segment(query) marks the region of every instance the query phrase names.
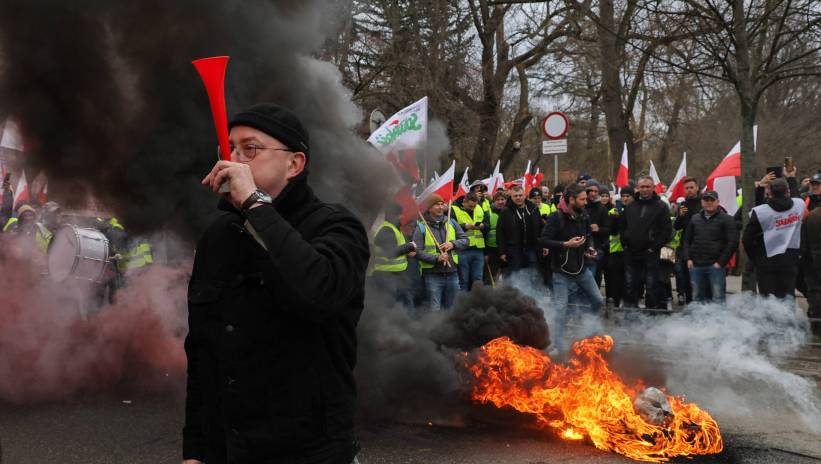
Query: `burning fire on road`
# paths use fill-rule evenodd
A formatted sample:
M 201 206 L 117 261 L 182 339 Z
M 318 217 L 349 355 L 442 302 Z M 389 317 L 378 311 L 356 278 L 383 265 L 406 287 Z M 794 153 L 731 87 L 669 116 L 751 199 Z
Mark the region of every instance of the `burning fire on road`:
M 651 462 L 663 462 L 675 457 L 714 454 L 723 451 L 723 442 L 717 422 L 705 411 L 680 397 L 664 394 L 654 388 L 646 388 L 640 383 L 629 387 L 610 368 L 605 356 L 614 346 L 610 336 L 597 336 L 578 341 L 573 345 L 570 359 L 566 365 L 554 362 L 545 352 L 515 344 L 507 337 L 496 338 L 479 348 L 475 355 L 465 355 L 466 366 L 471 375 L 471 399 L 484 403 L 491 403 L 498 408 L 511 407 L 520 412 L 534 415 L 539 426 L 555 430 L 558 436 L 569 441 L 589 440 L 599 449 L 615 452 L 635 460 Z

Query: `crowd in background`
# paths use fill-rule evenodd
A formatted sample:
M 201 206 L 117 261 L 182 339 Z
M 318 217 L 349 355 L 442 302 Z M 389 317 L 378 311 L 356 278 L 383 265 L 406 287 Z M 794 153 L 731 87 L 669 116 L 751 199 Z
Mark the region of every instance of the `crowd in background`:
M 683 180 L 684 196 L 672 202 L 658 192 L 651 176 L 642 177 L 615 192 L 584 174 L 572 185 L 528 189 L 518 184 L 490 193 L 482 181 L 472 184 L 469 192 L 449 204 L 435 194 L 422 201 L 420 219 L 402 224 L 402 208 L 394 203 L 386 208 L 384 221 L 375 232 L 370 284 L 391 294 L 414 314 L 450 309 L 460 294 L 479 284 L 494 286 L 523 270 L 549 294 L 560 318 L 552 329 L 560 340 L 568 305 L 581 305 L 596 313 L 603 307 L 669 311 L 692 303 L 725 302 L 728 273 L 739 272 L 739 253 L 746 253 L 747 272 L 753 273 L 758 293 L 793 301 L 796 288 L 808 299 L 810 318 L 821 316 L 821 172 L 797 179 L 795 167 L 789 167 L 780 178 L 772 171 L 757 182 L 755 204 L 742 231 L 741 209 L 729 216 L 715 191 L 705 189 L 695 177 Z

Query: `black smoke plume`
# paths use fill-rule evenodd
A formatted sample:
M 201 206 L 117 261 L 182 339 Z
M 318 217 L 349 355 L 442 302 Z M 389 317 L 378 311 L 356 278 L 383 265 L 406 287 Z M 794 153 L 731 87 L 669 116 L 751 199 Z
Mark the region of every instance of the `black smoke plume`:
M 49 196 L 70 205 L 80 206 L 91 196 L 119 217 L 133 231 L 144 232 L 168 225 L 191 235 L 202 228 L 215 204 L 213 196 L 198 183 L 216 160 L 216 140 L 205 91 L 190 61 L 213 55 L 231 55 L 226 78 L 226 98 L 229 115 L 255 102 L 272 101 L 288 106 L 298 114 L 312 136 L 311 182 L 321 199 L 343 202 L 362 215 L 376 210 L 393 178 L 386 163 L 351 128 L 364 118 L 340 83 L 339 73 L 333 64 L 312 59 L 333 30 L 337 9 L 332 1 L 313 0 L 247 1 L 240 0 L 111 2 L 9 1 L 0 4 L 0 119 L 11 115 L 19 121 L 26 145 L 26 164 L 32 169 L 44 169 L 49 179 Z M 367 184 L 368 195 L 360 193 Z

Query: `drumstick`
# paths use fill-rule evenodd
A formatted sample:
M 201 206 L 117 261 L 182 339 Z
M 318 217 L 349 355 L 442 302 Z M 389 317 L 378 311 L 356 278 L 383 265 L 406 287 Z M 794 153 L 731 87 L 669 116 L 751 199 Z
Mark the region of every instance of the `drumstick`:
M 441 246 L 432 231 L 428 225 L 421 212 L 422 211 L 418 211 L 419 216 L 428 233 L 432 238 L 434 241 L 436 246 L 440 251 L 441 253 Z M 450 267 L 450 263 L 449 261 L 445 261 L 445 263 L 444 263 L 446 267 Z

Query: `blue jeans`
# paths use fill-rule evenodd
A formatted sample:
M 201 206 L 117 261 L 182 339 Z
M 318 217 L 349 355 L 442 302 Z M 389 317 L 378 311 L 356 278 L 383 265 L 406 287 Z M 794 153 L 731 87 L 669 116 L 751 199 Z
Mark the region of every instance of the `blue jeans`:
M 570 275 L 560 271 L 553 273 L 553 302 L 556 312 L 556 317 L 554 322 L 554 326 L 550 327 L 551 331 L 551 338 L 558 349 L 562 351 L 565 347 L 563 337 L 567 319 L 568 309 L 568 301 L 571 290 L 575 290 L 588 300 L 592 312 L 598 312 L 604 302 L 598 286 L 590 269 L 586 268 L 579 275 Z
M 484 257 L 484 253 L 482 249 L 474 248 L 469 248 L 458 252 L 459 262 L 457 266 L 459 278 L 459 286 L 461 290 L 467 291 L 471 289 L 474 281 L 483 281 Z
M 712 265 L 706 266 L 695 266 L 689 270 L 689 274 L 693 293 L 693 299 L 697 302 L 705 302 L 710 301 L 707 296 L 708 287 L 712 296 L 712 301 L 722 303 L 725 301 L 726 286 L 726 280 L 725 273 L 723 268 L 716 268 Z
M 443 273 L 427 272 L 423 274 L 430 307 L 432 311 L 437 311 L 446 309 L 450 309 L 453 305 L 456 295 L 459 290 L 459 280 L 456 272 Z

